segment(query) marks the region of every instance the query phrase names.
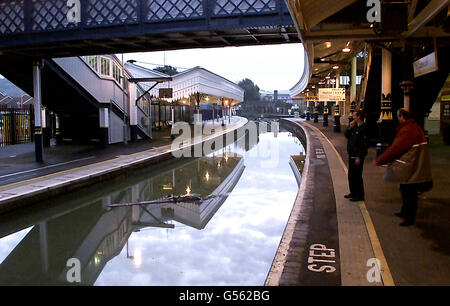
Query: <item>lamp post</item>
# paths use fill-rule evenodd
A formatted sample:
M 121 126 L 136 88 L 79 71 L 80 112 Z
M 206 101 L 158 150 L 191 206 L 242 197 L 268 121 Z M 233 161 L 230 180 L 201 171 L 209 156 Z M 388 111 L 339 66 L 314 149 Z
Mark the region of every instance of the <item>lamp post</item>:
M 392 79 L 392 53 L 386 46 L 382 46 L 382 67 L 381 86 L 382 84 L 381 93 L 381 110 L 379 119 L 377 122 L 379 125 L 379 141 L 377 144 L 377 156 L 383 153 L 392 141 L 395 136 L 395 131 L 392 110 L 392 97 L 391 93 Z
M 318 101 L 319 103 L 318 99 L 314 98 L 314 121 L 312 122 L 318 123 L 319 120 L 318 119 L 319 112 L 318 107 Z
M 340 101 L 336 101 L 334 119 L 334 132 L 340 132 L 340 119 L 341 115 L 340 108 Z M 338 71 L 336 74 L 335 88 L 339 88 L 339 84 L 340 74 Z
M 323 123 L 324 128 L 325 127 L 328 126 L 328 104 L 327 106 L 328 102 L 326 100 L 324 103 Z
M 306 114 L 306 120 L 309 121 L 310 121 L 310 103 L 308 93 L 307 94 L 306 101 L 307 105 Z
M 414 82 L 410 81 L 404 81 L 400 83 L 400 86 L 404 93 L 404 108 L 407 108 L 405 109 L 410 110 L 410 99 L 411 91 L 413 90 L 414 86 Z
M 221 98 L 222 106 L 222 115 L 221 113 L 222 120 L 222 124 L 220 125 L 225 126 L 224 119 L 224 98 Z

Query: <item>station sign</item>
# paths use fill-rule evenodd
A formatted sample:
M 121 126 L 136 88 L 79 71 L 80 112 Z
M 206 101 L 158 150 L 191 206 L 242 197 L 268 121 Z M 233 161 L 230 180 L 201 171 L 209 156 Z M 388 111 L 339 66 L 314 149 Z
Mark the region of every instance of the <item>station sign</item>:
M 433 52 L 428 55 L 419 59 L 413 63 L 414 73 L 414 77 L 418 77 L 438 70 L 437 57 L 435 52 Z
M 319 101 L 327 102 L 334 101 L 345 101 L 345 88 L 319 88 Z
M 319 100 L 317 96 L 305 96 L 304 101 L 307 102 L 318 102 Z

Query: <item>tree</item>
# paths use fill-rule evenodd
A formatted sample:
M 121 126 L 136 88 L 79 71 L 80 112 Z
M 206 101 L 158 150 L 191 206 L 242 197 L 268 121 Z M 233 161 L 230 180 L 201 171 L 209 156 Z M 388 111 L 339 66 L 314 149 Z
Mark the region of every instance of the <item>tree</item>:
M 156 71 L 158 71 L 166 74 L 172 76 L 178 73 L 177 69 L 176 68 L 169 65 L 164 65 L 166 66 L 160 66 L 154 69 Z
M 259 94 L 260 89 L 253 81 L 247 78 L 246 78 L 241 81 L 237 84 L 243 89 L 244 89 L 244 101 L 252 101 L 259 100 L 260 98 L 260 92 Z

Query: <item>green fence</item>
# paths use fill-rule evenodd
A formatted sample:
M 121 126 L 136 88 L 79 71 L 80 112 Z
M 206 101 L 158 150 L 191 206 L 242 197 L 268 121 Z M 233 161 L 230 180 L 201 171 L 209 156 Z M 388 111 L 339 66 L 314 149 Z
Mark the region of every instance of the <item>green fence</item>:
M 24 143 L 32 141 L 32 124 L 31 126 L 32 111 L 31 107 L 15 108 L 7 108 L 0 105 L 0 146 L 4 146 Z

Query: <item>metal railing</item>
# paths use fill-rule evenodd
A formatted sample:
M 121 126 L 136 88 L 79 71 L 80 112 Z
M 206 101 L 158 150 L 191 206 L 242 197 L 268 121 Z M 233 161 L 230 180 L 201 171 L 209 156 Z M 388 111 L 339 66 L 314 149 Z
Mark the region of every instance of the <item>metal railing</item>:
M 253 15 L 282 14 L 288 12 L 284 0 L 81 0 L 77 1 L 57 0 L 40 1 L 36 0 L 0 0 L 0 36 L 5 36 L 15 34 L 31 33 L 79 29 L 120 25 L 128 25 L 144 23 L 157 23 L 171 21 L 206 19 L 234 16 Z
M 32 116 L 32 110 L 31 106 L 27 107 L 17 108 L 7 108 L 3 106 L 0 106 L 0 145 L 1 147 L 9 145 L 20 144 L 30 142 L 32 141 L 32 124 L 31 120 Z

